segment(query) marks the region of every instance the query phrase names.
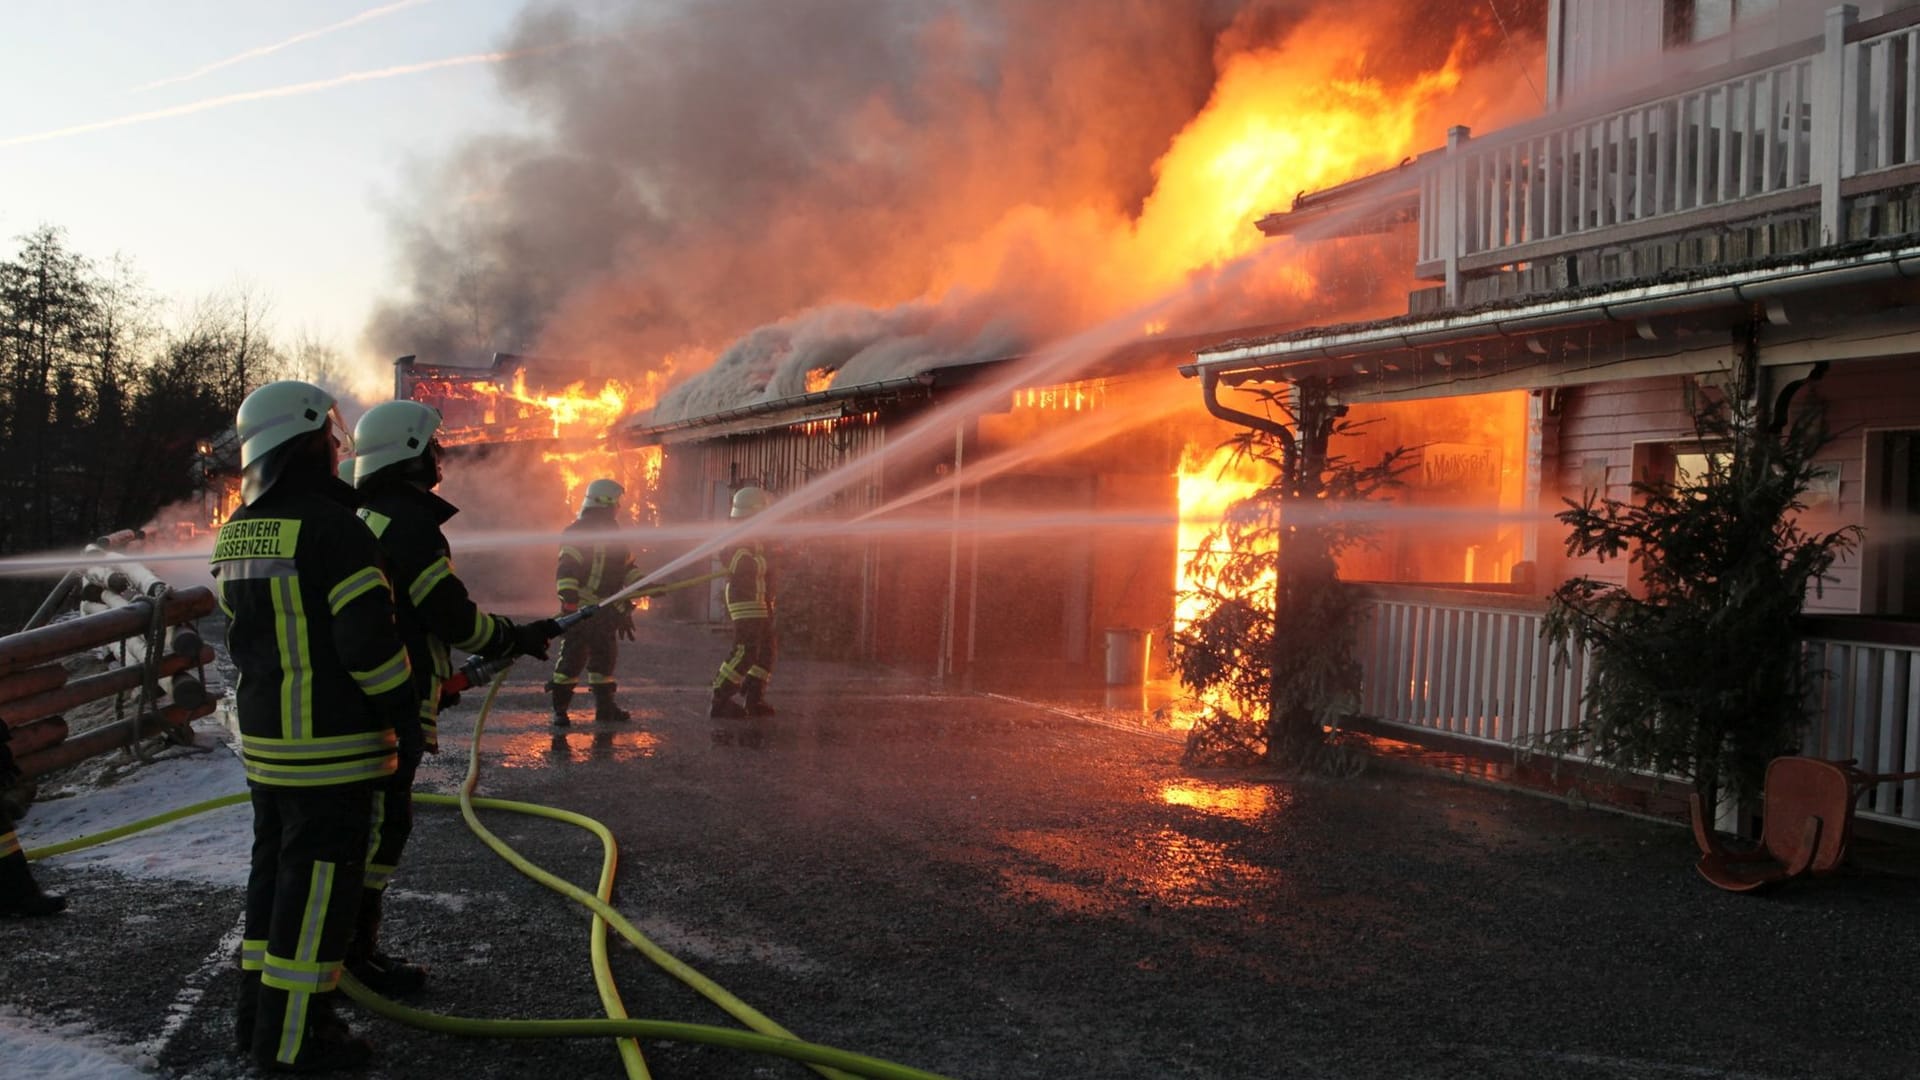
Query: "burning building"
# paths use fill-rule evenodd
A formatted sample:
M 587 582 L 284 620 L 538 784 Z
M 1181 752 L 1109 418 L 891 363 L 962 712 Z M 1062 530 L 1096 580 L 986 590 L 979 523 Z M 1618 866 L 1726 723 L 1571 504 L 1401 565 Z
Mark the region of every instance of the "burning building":
M 1912 532 L 1920 347 L 1920 105 L 1911 71 L 1920 51 L 1920 9 L 1905 3 L 1684 4 L 1657 0 L 1560 0 L 1550 7 L 1545 116 L 1480 133 L 1461 126 L 1409 165 L 1303 199 L 1309 216 L 1275 215 L 1262 224 L 1273 235 L 1392 219 L 1418 237 L 1406 312 L 1389 318 L 1318 325 L 1207 346 L 1188 367 L 1211 407 L 1232 411 L 1233 385 L 1324 386 L 1333 402 L 1387 416 L 1443 407 L 1460 419 L 1462 435 L 1426 447 L 1426 469 L 1452 497 L 1473 491 L 1500 510 L 1478 544 L 1421 556 L 1454 562 L 1453 589 L 1380 586 L 1371 590 L 1372 628 L 1364 642 L 1365 712 L 1397 729 L 1506 744 L 1569 726 L 1581 715 L 1584 667 L 1553 665 L 1541 640 L 1542 594 L 1555 582 L 1582 575 L 1631 587 L 1632 562 L 1570 558 L 1552 512 L 1590 492 L 1625 499 L 1635 479 L 1676 479 L 1701 467 L 1688 398 L 1692 386 L 1750 368 L 1769 416 L 1778 418 L 1797 395 L 1817 396 L 1837 433 L 1800 517 L 1810 530 L 1863 525 L 1865 543 L 1808 602 L 1805 645 L 1829 670 L 1808 751 L 1886 773 L 1911 767 L 1920 738 L 1919 668 L 1909 621 L 1920 603 Z M 1863 812 L 1892 822 L 1920 823 L 1920 802 L 1890 783 L 1869 791 Z M 1425 544 L 1418 525 L 1396 528 L 1388 546 Z

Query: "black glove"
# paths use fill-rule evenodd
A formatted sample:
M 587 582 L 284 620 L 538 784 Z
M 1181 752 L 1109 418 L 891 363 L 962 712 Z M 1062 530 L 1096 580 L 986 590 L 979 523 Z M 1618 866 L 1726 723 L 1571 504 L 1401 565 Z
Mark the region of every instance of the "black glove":
M 402 755 L 417 758 L 423 755 L 425 748 L 424 730 L 417 716 L 412 722 L 399 725 L 395 728 L 399 749 Z
M 562 632 L 556 620 L 548 618 L 523 625 L 510 624 L 510 634 L 515 653 L 530 656 L 542 660 L 548 659 L 548 642 Z
M 636 629 L 631 608 L 622 608 L 619 613 L 619 622 L 616 628 L 616 634 L 619 639 L 631 641 L 636 639 Z

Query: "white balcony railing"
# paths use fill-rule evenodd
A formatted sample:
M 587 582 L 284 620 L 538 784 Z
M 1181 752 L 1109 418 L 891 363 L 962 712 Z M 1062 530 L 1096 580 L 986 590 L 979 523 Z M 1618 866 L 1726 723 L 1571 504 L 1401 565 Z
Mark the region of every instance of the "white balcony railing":
M 1363 674 L 1361 714 L 1387 724 L 1501 745 L 1532 746 L 1539 737 L 1576 727 L 1583 710 L 1588 657 L 1576 655 L 1569 666 L 1556 663 L 1540 631 L 1546 603 L 1532 598 L 1419 587 L 1369 586 L 1370 616 L 1358 642 Z M 1871 621 L 1821 620 L 1819 634 L 1802 639 L 1826 677 L 1820 680 L 1803 753 L 1830 759 L 1853 759 L 1866 771 L 1884 774 L 1920 770 L 1920 644 L 1848 629 L 1872 627 Z M 1920 781 L 1879 784 L 1858 805 L 1862 817 L 1920 827 Z
M 1850 7 L 1830 12 L 1825 35 L 1748 62 L 1712 81 L 1618 108 L 1563 120 L 1552 117 L 1476 139 L 1456 127 L 1446 148 L 1422 157 L 1419 257 L 1422 276 L 1445 278 L 1449 303 L 1459 300 L 1458 276 L 1576 250 L 1796 207 L 1819 205 L 1821 244 L 1847 240 L 1842 209 L 1857 194 L 1914 178 L 1891 173 L 1920 161 L 1920 10 L 1858 24 Z

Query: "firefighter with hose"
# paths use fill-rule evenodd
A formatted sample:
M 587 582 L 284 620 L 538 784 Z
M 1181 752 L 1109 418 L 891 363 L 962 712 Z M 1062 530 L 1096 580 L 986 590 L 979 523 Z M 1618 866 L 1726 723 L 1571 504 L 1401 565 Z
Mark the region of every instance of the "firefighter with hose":
M 618 505 L 626 490 L 613 479 L 599 478 L 587 484 L 577 518 L 563 530 L 571 541 L 561 546 L 556 573 L 556 589 L 563 613 L 571 613 L 599 604 L 640 580 L 642 575 L 627 544 L 616 537 L 595 535 L 618 530 Z M 629 714 L 617 705 L 614 669 L 618 654 L 618 641 L 635 639 L 632 598 L 617 602 L 570 628 L 562 639 L 549 684 L 553 727 L 570 726 L 569 706 L 583 671 L 594 700 L 594 722 L 615 723 L 630 720 Z
M 238 1043 L 263 1069 L 305 1072 L 364 1066 L 372 1048 L 335 1015 L 332 1007 L 358 907 L 377 792 L 398 769 L 400 732 L 418 732 L 418 699 L 407 654 L 395 624 L 393 595 L 373 538 L 353 512 L 353 492 L 336 474 L 339 451 L 350 442 L 329 393 L 309 383 L 286 379 L 249 393 L 237 411 L 243 505 L 219 531 L 211 559 L 217 598 L 229 618 L 228 648 L 240 676 L 235 692 L 241 755 L 250 790 L 254 831 L 241 952 L 242 977 L 235 1032 Z
M 426 980 L 426 968 L 380 950 L 385 890 L 399 862 L 412 827 L 412 785 L 422 754 L 438 752 L 437 722 L 444 684 L 453 674 L 451 651 L 455 649 L 490 660 L 523 654 L 546 659 L 548 641 L 561 632 L 552 619 L 523 624 L 480 610 L 455 572 L 442 526 L 459 511 L 432 491 L 442 481 L 441 447 L 435 437 L 442 420 L 437 410 L 409 399 L 378 403 L 362 416 L 354 432 L 353 476 L 360 502 L 359 515 L 371 531 L 392 574 L 398 630 L 406 647 L 420 701 L 412 732 L 402 737 L 398 767 L 377 795 L 374 831 L 347 970 L 378 994 L 402 995 L 419 990 Z
M 773 619 L 774 599 L 768 558 L 763 543 L 755 539 L 741 542 L 730 551 L 724 564 L 728 576 L 724 597 L 734 632 L 734 647 L 720 667 L 713 684 L 710 718 L 768 717 L 777 712 L 764 698 L 774 661 L 776 643 Z M 743 519 L 759 513 L 772 503 L 767 490 L 750 484 L 737 490 L 732 497 L 730 518 Z M 734 700 L 735 693 L 743 693 L 744 704 Z

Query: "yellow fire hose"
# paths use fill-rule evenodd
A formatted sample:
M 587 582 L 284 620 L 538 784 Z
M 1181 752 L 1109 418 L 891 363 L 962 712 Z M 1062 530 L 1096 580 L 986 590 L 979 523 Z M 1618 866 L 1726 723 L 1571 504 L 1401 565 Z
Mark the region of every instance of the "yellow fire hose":
M 670 1040 L 727 1047 L 796 1060 L 829 1078 L 868 1077 L 878 1080 L 946 1080 L 937 1074 L 802 1040 L 649 940 L 608 903 L 617 867 L 616 839 L 602 823 L 584 815 L 543 805 L 477 796 L 480 738 L 506 673 L 504 669 L 494 676 L 477 718 L 470 744 L 468 770 L 457 797 L 419 792 L 414 800 L 434 806 L 457 806 L 471 831 L 516 869 L 593 912 L 590 953 L 597 989 L 608 1015 L 605 1019 L 496 1020 L 448 1016 L 419 1010 L 384 999 L 345 973 L 340 987 L 352 1000 L 373 1012 L 409 1026 L 458 1036 L 522 1038 L 615 1037 L 628 1077 L 639 1080 L 650 1077 L 637 1044 L 640 1039 Z M 609 925 L 650 960 L 752 1030 L 678 1022 L 629 1019 L 615 985 L 608 960 L 605 935 Z M 480 821 L 475 808 L 506 810 L 568 823 L 595 833 L 602 845 L 601 875 L 593 894 L 535 865 L 491 832 Z M 26 851 L 27 859 L 39 860 L 91 847 L 200 813 L 249 801 L 247 791 L 186 806 L 98 833 Z M 651 595 L 708 581 L 712 575 L 639 590 L 633 595 Z

